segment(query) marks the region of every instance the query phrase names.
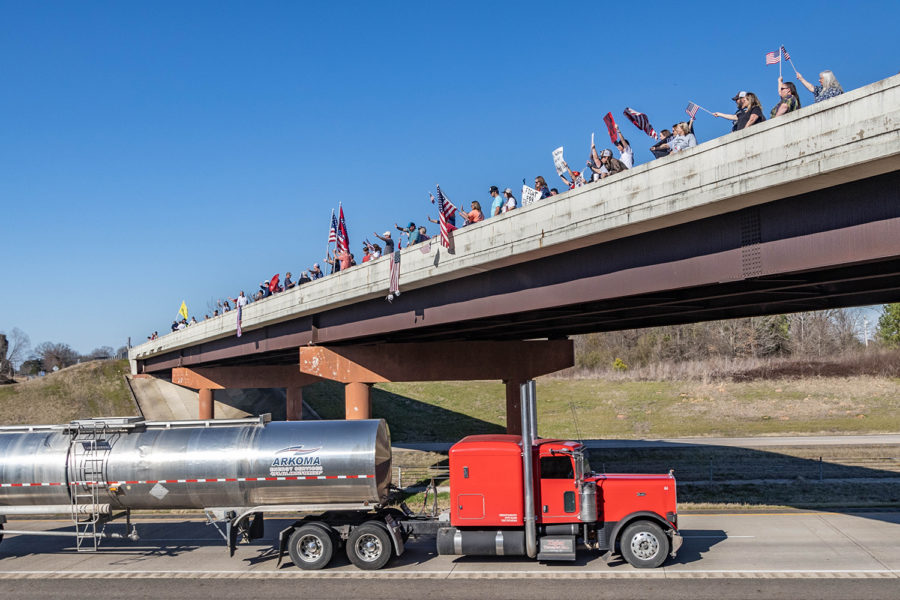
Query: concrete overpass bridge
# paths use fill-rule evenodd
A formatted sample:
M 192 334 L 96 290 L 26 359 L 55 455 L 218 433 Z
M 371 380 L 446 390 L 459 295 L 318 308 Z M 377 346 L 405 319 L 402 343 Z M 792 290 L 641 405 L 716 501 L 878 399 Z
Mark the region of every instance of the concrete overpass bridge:
M 517 431 L 518 382 L 574 364 L 571 334 L 889 302 L 900 300 L 900 76 L 895 76 L 743 131 L 720 137 L 678 154 L 640 165 L 627 172 L 455 232 L 453 249 L 421 245 L 402 250 L 400 296 L 388 303 L 389 258 L 382 258 L 248 305 L 243 312 L 243 336 L 237 338 L 234 312 L 130 349 L 132 372 L 172 377 L 173 382 L 200 390 L 200 417 L 212 418 L 213 389 L 237 387 L 287 387 L 288 415 L 298 419 L 302 386 L 323 378 L 346 384 L 347 418 L 367 418 L 370 414 L 369 385 L 384 381 L 501 379 L 507 382 L 508 430 Z

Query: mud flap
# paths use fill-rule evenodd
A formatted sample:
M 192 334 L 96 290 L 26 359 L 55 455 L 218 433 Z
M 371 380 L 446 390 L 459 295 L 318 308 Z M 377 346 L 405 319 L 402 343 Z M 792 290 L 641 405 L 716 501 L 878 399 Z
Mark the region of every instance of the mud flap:
M 671 548 L 670 557 L 675 558 L 678 551 L 682 545 L 683 541 L 682 536 L 678 532 L 674 530 L 670 530 L 669 534 L 671 541 Z
M 294 524 L 282 530 L 279 534 L 279 544 L 278 555 L 275 567 L 276 569 L 280 567 L 284 555 L 286 551 L 289 538 L 295 529 Z
M 384 520 L 384 524 L 394 544 L 395 551 L 397 556 L 402 555 L 405 550 L 405 548 L 402 526 L 389 515 L 385 515 Z

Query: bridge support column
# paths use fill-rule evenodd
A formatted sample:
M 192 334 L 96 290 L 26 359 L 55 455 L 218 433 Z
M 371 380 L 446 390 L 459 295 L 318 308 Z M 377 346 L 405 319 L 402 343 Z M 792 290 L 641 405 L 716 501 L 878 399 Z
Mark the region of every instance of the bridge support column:
M 208 388 L 201 388 L 199 391 L 199 396 L 198 419 L 205 420 L 214 419 L 214 393 L 212 389 Z
M 367 419 L 371 418 L 371 399 L 370 392 L 371 384 L 358 382 L 345 383 L 345 416 L 346 420 Z
M 302 388 L 298 387 L 286 387 L 286 420 L 291 421 L 302 420 L 302 407 L 303 403 Z
M 518 435 L 522 435 L 521 424 L 521 400 L 520 385 L 525 381 L 517 379 L 508 379 L 504 381 L 506 389 L 506 429 L 508 434 Z

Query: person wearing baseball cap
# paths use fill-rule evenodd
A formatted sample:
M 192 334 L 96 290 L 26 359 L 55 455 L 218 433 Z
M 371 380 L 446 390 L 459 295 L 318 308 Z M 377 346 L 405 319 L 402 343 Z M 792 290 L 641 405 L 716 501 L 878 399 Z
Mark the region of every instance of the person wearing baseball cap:
M 731 99 L 736 102 L 737 109 L 734 115 L 716 112 L 712 113 L 714 117 L 730 119 L 735 122 L 732 128 L 732 131 L 736 131 L 742 127 L 737 126 L 742 117 L 747 111 L 747 105 L 746 100 L 748 93 L 745 91 L 740 91 Z
M 593 144 L 591 150 L 592 156 L 592 160 L 587 161 L 587 166 L 602 179 L 610 175 L 621 172 L 627 169 L 626 165 L 619 160 L 613 157 L 612 149 L 605 149 L 598 154 Z
M 501 213 L 504 202 L 504 200 L 501 196 L 498 188 L 496 185 L 492 185 L 489 190 L 489 194 L 493 198 L 490 216 L 497 216 Z
M 385 231 L 383 235 L 380 235 L 374 232 L 373 231 L 374 235 L 384 243 L 384 247 L 382 255 L 392 254 L 394 250 L 394 244 L 393 240 L 391 236 L 391 232 L 389 231 Z

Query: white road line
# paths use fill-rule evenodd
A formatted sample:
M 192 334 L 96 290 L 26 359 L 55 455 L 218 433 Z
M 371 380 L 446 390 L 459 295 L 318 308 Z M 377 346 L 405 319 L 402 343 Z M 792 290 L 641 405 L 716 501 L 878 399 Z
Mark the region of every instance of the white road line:
M 0 573 L 0 579 L 34 579 L 38 578 L 57 579 L 80 578 L 113 579 L 195 578 L 250 579 L 267 579 L 276 578 L 299 579 L 317 578 L 322 579 L 403 579 L 409 578 L 454 579 L 557 579 L 561 578 L 602 579 L 630 578 L 637 579 L 830 579 L 900 579 L 900 571 L 888 569 L 884 570 L 729 570 L 673 571 L 664 568 L 656 571 L 645 571 L 629 570 L 606 572 L 578 570 L 552 571 L 525 570 L 521 571 L 444 571 L 424 570 L 402 571 L 318 571 L 314 572 L 298 570 L 212 571 L 193 570 L 189 571 L 162 570 L 158 571 L 24 571 Z

